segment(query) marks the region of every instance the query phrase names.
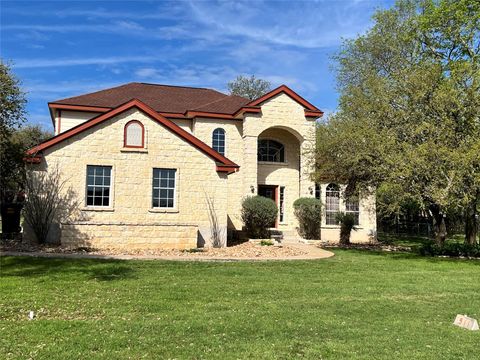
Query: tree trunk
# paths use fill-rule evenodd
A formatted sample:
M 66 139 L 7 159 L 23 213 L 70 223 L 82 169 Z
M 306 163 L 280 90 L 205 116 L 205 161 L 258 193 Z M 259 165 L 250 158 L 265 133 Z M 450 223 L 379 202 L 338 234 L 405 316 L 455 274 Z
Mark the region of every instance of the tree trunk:
M 430 207 L 430 212 L 432 216 L 433 220 L 433 227 L 435 239 L 435 241 L 439 246 L 443 246 L 445 242 L 446 236 L 446 227 L 444 215 L 440 210 L 440 207 L 437 205 L 433 205 L 431 206 Z
M 477 219 L 476 202 L 474 202 L 466 209 L 465 214 L 465 243 L 471 245 L 477 244 Z

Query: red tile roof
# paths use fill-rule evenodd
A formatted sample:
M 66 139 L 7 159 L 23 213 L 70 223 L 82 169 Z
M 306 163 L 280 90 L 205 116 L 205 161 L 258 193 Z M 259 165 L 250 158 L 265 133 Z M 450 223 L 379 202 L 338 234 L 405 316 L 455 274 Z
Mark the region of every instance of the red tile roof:
M 229 96 L 212 89 L 139 83 L 129 83 L 120 86 L 91 93 L 59 100 L 51 102 L 50 104 L 70 105 L 96 107 L 103 108 L 115 108 L 135 98 L 141 101 L 158 112 L 171 113 L 185 113 L 188 111 L 194 111 L 209 112 L 227 114 L 233 114 L 245 105 L 251 101 L 242 97 L 233 95 Z

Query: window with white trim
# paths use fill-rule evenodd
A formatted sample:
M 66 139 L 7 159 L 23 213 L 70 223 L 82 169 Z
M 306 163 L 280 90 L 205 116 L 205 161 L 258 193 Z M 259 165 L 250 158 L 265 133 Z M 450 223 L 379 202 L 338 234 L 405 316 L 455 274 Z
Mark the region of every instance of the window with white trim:
M 112 166 L 105 166 L 87 165 L 86 194 L 86 206 L 99 206 L 106 207 L 110 206 L 111 188 L 111 174 Z
M 152 201 L 152 208 L 174 208 L 175 206 L 176 173 L 176 169 L 172 169 L 154 168 L 153 171 Z
M 285 154 L 284 145 L 277 141 L 269 139 L 259 139 L 258 141 L 257 160 L 263 162 L 285 162 Z
M 213 131 L 212 136 L 212 148 L 216 151 L 222 155 L 225 155 L 225 142 L 226 144 L 225 137 L 225 130 L 221 128 L 218 128 Z
M 327 186 L 326 191 L 326 202 L 325 206 L 326 216 L 326 225 L 337 225 L 338 223 L 337 218 L 336 220 L 337 214 L 340 210 L 340 189 L 338 185 L 332 183 Z
M 354 218 L 354 225 L 359 225 L 359 199 L 358 194 L 352 194 L 352 195 L 346 198 L 345 203 L 346 209 L 345 213 L 348 214 L 352 214 Z
M 144 127 L 142 123 L 136 120 L 133 120 L 128 122 L 125 126 L 124 131 L 124 147 L 140 148 L 144 148 Z

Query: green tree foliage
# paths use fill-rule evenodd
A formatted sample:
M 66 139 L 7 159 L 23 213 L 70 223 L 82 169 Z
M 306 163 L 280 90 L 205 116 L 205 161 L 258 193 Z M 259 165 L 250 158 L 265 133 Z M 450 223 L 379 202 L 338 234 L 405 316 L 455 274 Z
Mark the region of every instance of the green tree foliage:
M 342 245 L 349 245 L 350 243 L 351 231 L 356 229 L 355 228 L 355 219 L 353 215 L 349 213 L 344 213 L 340 212 L 336 214 L 336 219 L 340 225 L 340 234 L 339 243 Z
M 444 236 L 441 231 L 444 215 L 450 212 L 463 213 L 470 227 L 466 228 L 466 242 L 475 243 L 475 217 L 480 195 L 480 2 L 469 0 L 450 0 L 428 1 L 402 0 L 389 10 L 378 11 L 374 16 L 374 25 L 365 35 L 345 42 L 336 57 L 339 90 L 341 94 L 339 110 L 329 121 L 318 126 L 315 179 L 342 182 L 364 190 L 381 187 L 392 200 L 388 207 L 398 210 L 400 203 L 416 203 L 433 217 L 437 230 L 437 242 L 442 243 Z
M 308 239 L 320 239 L 321 220 L 321 216 L 322 204 L 320 200 L 314 198 L 308 197 L 296 199 L 293 205 L 294 209 L 294 213 L 299 222 L 300 228 L 300 234 L 303 238 Z
M 278 212 L 278 208 L 273 200 L 268 198 L 256 195 L 258 196 L 246 197 L 243 201 L 241 215 L 247 234 L 252 238 L 266 238 L 270 236 L 268 229 L 273 226 L 276 220 Z
M 232 81 L 227 84 L 228 89 L 231 95 L 235 95 L 244 97 L 253 100 L 260 97 L 266 93 L 271 90 L 271 83 L 265 80 L 257 78 L 253 75 L 249 77 L 240 75 L 236 79 Z

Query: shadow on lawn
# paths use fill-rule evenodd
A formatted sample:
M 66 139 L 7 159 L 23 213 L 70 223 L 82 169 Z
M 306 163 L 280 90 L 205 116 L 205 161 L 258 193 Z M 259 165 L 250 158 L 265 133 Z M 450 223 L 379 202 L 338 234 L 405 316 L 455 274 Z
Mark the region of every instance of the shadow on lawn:
M 87 278 L 89 280 L 108 281 L 128 279 L 135 279 L 134 271 L 125 261 L 117 260 L 79 259 L 46 258 L 24 257 L 0 257 L 0 277 L 41 277 L 46 275 L 50 276 Z

